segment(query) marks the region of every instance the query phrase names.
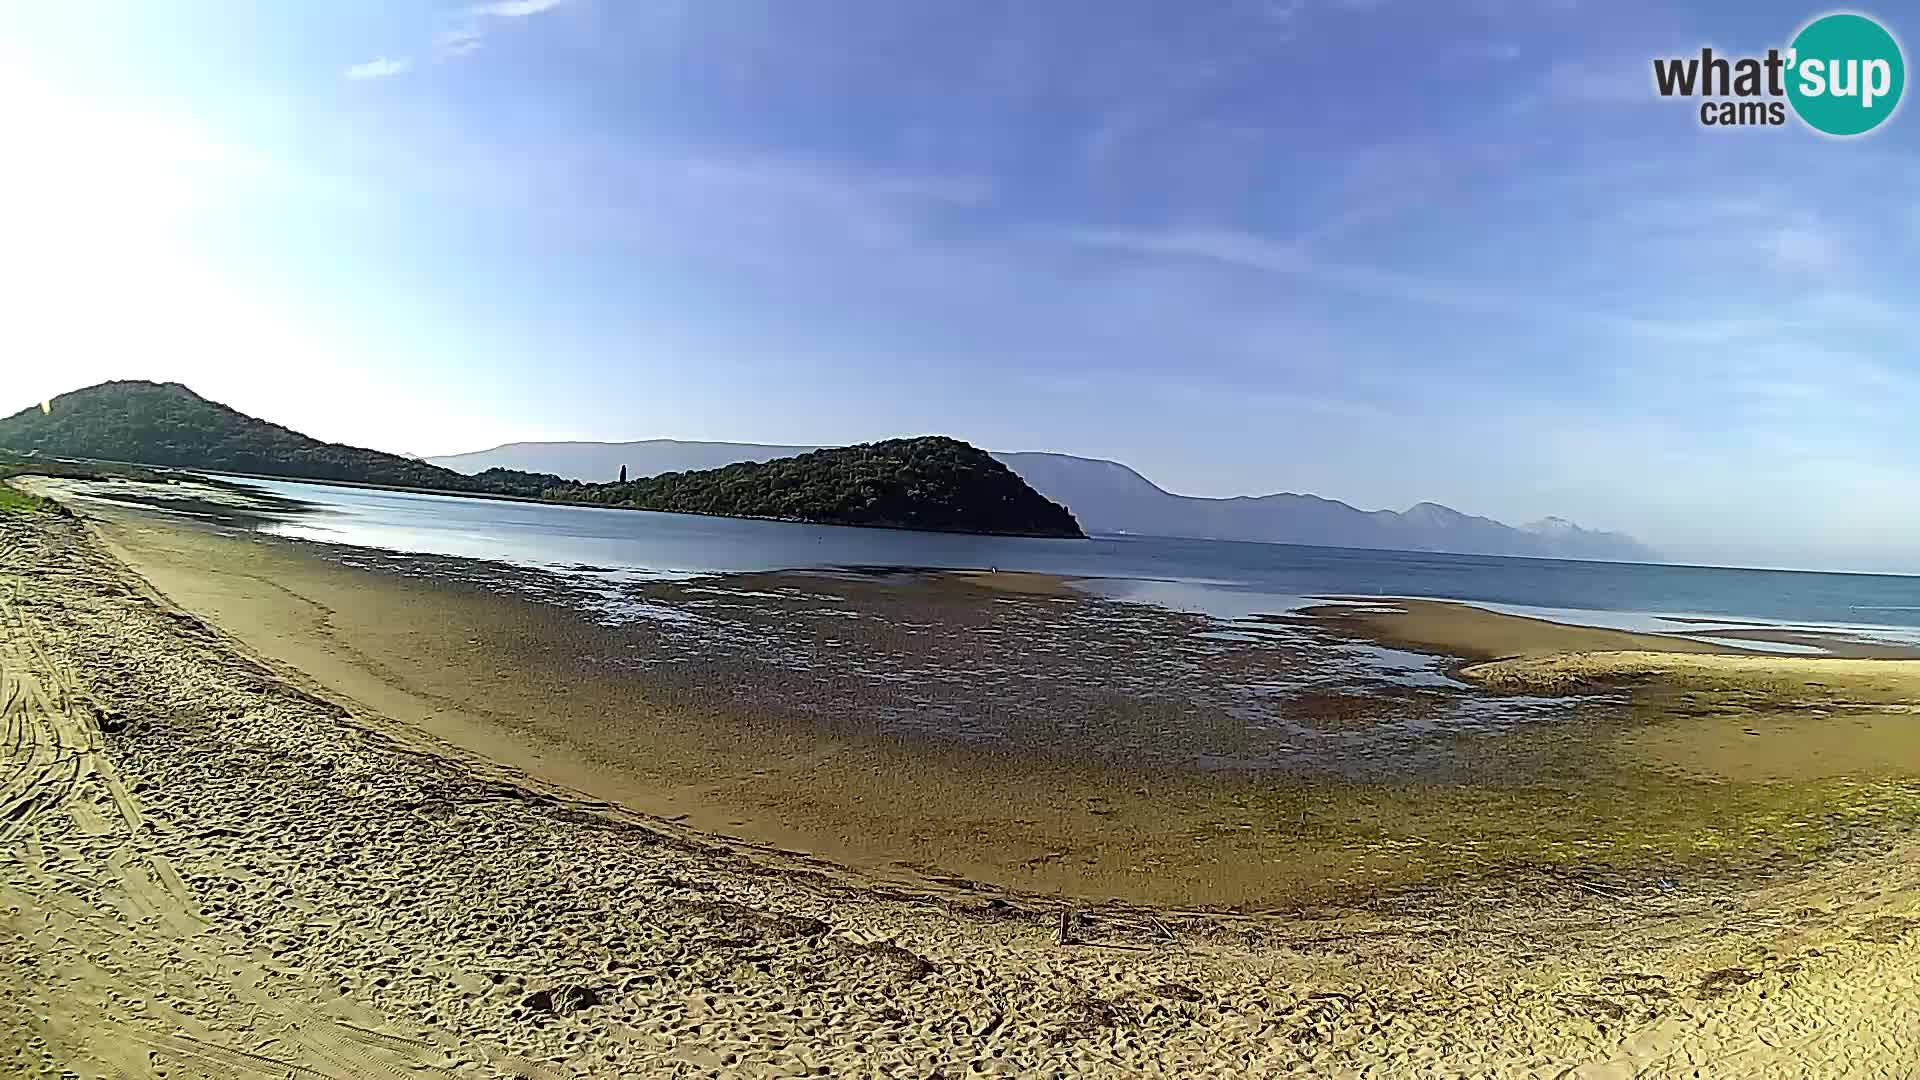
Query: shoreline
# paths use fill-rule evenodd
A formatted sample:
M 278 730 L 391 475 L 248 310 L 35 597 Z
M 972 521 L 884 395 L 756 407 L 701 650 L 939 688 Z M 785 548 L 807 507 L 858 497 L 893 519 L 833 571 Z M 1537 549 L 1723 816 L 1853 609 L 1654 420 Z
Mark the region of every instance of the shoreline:
M 1391 895 L 1379 906 L 1306 908 L 1287 915 L 1206 914 L 1096 902 L 891 892 L 811 865 L 772 874 L 712 843 L 672 841 L 658 823 L 625 819 L 617 807 L 564 797 L 490 763 L 407 738 L 391 718 L 342 707 L 235 653 L 222 620 L 162 598 L 90 539 L 94 524 L 0 517 L 0 682 L 29 738 L 0 752 L 73 743 L 79 782 L 60 784 L 61 757 L 7 759 L 31 770 L 15 859 L 0 864 L 0 947 L 32 962 L 0 965 L 0 991 L 23 1007 L 0 1019 L 7 1045 L 38 1048 L 19 1071 L 213 1070 L 248 1078 L 294 1072 L 343 1080 L 376 1073 L 541 1078 L 697 1071 L 797 1075 L 822 1070 L 909 1077 L 951 1072 L 1141 1075 L 1460 1072 L 1515 1077 L 1574 1067 L 1659 1073 L 1725 1059 L 1747 1075 L 1804 1068 L 1810 1059 L 1873 1072 L 1910 1062 L 1920 1007 L 1903 991 L 1920 973 L 1920 862 L 1912 840 L 1886 840 L 1839 863 L 1787 864 L 1755 888 L 1687 874 L 1668 885 L 1623 883 L 1578 867 L 1480 892 L 1457 880 Z M 1810 1050 L 1799 1037 L 1812 1024 L 1831 1036 Z
M 1753 642 L 1752 648 L 1683 636 L 1689 630 L 1666 633 L 1627 630 L 1500 612 L 1467 600 L 1402 597 L 1329 596 L 1324 598 L 1338 603 L 1306 606 L 1290 613 L 1387 646 L 1451 656 L 1468 663 L 1566 653 L 1620 651 L 1763 656 L 1785 659 L 1920 659 L 1920 646 L 1886 644 L 1849 638 L 1840 630 L 1820 631 L 1752 622 L 1735 617 L 1713 624 L 1710 637 Z M 1768 643 L 1820 649 L 1819 656 L 1764 649 Z M 1710 620 L 1674 619 L 1683 625 Z
M 1294 606 L 1236 617 L 1214 616 L 1229 622 L 1278 622 L 1298 616 L 1376 643 L 1469 660 L 1483 660 L 1506 654 L 1483 646 L 1486 619 L 1435 618 L 1436 613 L 1467 607 L 1498 620 L 1518 620 L 1561 636 L 1557 645 L 1542 645 L 1539 632 L 1507 635 L 1533 638 L 1525 648 L 1604 648 L 1920 659 L 1920 642 L 1875 640 L 1875 634 L 1888 631 L 1920 634 L 1920 627 L 1895 624 L 1804 624 L 1760 616 L 1668 615 L 1652 610 L 1513 609 L 1513 604 L 1442 596 L 1347 594 L 1302 595 Z M 1102 577 L 1053 571 L 1003 570 L 984 566 L 850 565 L 692 571 L 690 577 L 727 577 L 744 573 L 892 575 L 941 575 L 987 583 L 1000 581 L 1011 591 L 1045 591 L 1064 596 L 1063 590 L 1187 612 L 1179 603 L 1136 600 L 1097 589 L 1099 581 L 1179 584 L 1182 578 Z M 533 503 L 549 502 L 523 497 L 245 474 L 220 474 L 278 482 Z M 876 526 L 884 531 L 915 531 L 931 536 L 976 535 L 992 538 L 1047 538 L 994 533 L 958 533 Z M 70 493 L 60 479 L 42 487 L 43 478 L 26 475 L 27 485 L 45 495 Z M 165 508 L 170 500 L 108 500 L 122 509 Z M 1608 619 L 1673 624 L 1671 630 L 1608 626 Z M 634 508 L 581 503 L 550 503 L 611 511 Z M 299 506 L 262 506 L 261 510 L 274 518 Z M 739 518 L 787 524 L 835 524 L 771 518 Z M 673 511 L 648 512 L 723 519 L 729 516 Z M 1386 612 L 1380 606 L 1409 604 L 1419 610 Z M 229 524 L 240 523 L 246 512 L 238 502 Z M 1587 644 L 1566 635 L 1596 631 Z M 207 473 L 203 478 L 220 487 L 233 486 Z M 283 502 L 282 497 L 258 492 L 269 503 Z M 1450 621 L 1457 625 L 1436 635 L 1434 628 Z M 1395 623 L 1423 625 L 1411 632 Z M 74 492 L 84 499 L 98 498 L 82 490 Z
M 165 476 L 191 477 L 196 481 L 226 486 L 230 478 L 445 497 L 612 511 L 621 511 L 842 528 L 861 528 L 900 532 L 1021 539 L 1085 540 L 1091 538 L 1083 529 L 1074 534 L 931 528 L 882 522 L 835 522 L 796 518 L 712 513 L 692 510 L 663 510 L 632 505 L 563 500 L 504 492 L 472 491 L 365 482 L 328 478 L 304 477 L 204 469 L 85 458 L 49 458 L 51 464 L 67 463 L 152 471 Z M 28 469 L 15 475 L 25 479 L 40 479 L 44 476 Z
M 956 742 L 863 720 L 863 712 L 895 709 L 892 692 L 835 674 L 799 676 L 755 656 L 836 634 L 857 654 L 899 649 L 918 637 L 895 620 L 996 628 L 1012 617 L 1033 621 L 1031 642 L 1006 644 L 1008 662 L 1061 637 L 1091 647 L 1075 619 L 1109 609 L 1054 576 L 1021 574 L 747 575 L 648 586 L 648 607 L 697 615 L 701 604 L 775 604 L 726 631 L 767 638 L 734 660 L 640 627 L 596 626 L 564 602 L 557 608 L 446 576 L 457 561 L 321 554 L 309 542 L 226 535 L 131 515 L 94 515 L 114 551 L 170 597 L 298 678 L 484 759 L 512 761 L 533 776 L 732 843 L 795 852 L 889 882 L 1192 909 L 1280 910 L 1367 898 L 1465 873 L 1556 864 L 1589 849 L 1623 881 L 1656 877 L 1697 856 L 1694 832 L 1731 813 L 1735 851 L 1764 847 L 1761 821 L 1826 794 L 1836 781 L 1817 773 L 1791 792 L 1756 786 L 1722 790 L 1717 776 L 1666 778 L 1673 752 L 1631 742 L 1616 727 L 1642 713 L 1659 724 L 1676 711 L 1670 702 L 1571 697 L 1560 720 L 1431 743 L 1453 765 L 1374 780 L 1302 770 L 1207 769 L 1089 758 L 1051 742 L 1060 709 L 1116 708 L 1097 687 L 1007 718 L 1014 743 Z M 1381 717 L 1453 702 L 1511 711 L 1498 692 L 1385 688 L 1389 693 L 1305 690 L 1297 699 L 1307 734 L 1334 747 L 1376 738 Z M 1132 638 L 1114 639 L 1112 658 L 1074 675 L 1047 664 L 1007 677 L 1015 688 L 1064 679 L 1165 678 L 1098 665 L 1131 662 Z M 1153 706 L 1093 718 L 1112 730 L 1070 745 L 1150 738 L 1170 720 Z M 1249 679 L 1271 678 L 1267 665 L 1318 663 L 1261 640 L 1229 655 Z M 1212 621 L 1148 610 L 1116 614 L 1153 633 L 1210 637 Z M 1464 609 L 1465 615 L 1510 632 L 1587 632 Z M 1564 833 L 1535 835 L 1535 803 L 1562 805 Z M 631 670 L 621 658 L 665 651 L 686 658 Z M 1008 708 L 1000 692 L 978 692 L 955 708 Z M 1245 736 L 1216 725 L 1209 736 L 1229 748 Z M 1818 732 L 1792 731 L 1781 743 L 1819 742 Z M 850 614 L 875 628 L 847 635 Z M 1450 628 L 1464 612 L 1439 605 Z M 1200 714 L 1178 722 L 1218 725 Z M 803 599 L 753 600 L 788 592 Z M 483 582 L 501 572 L 474 567 Z M 923 653 L 896 662 L 924 666 Z
M 564 500 L 499 492 L 466 491 L 305 477 L 296 477 L 237 472 L 218 472 L 159 466 L 134 466 L 144 468 L 169 468 L 187 475 L 218 482 L 228 477 L 284 483 L 305 484 L 445 497 L 522 503 L 596 510 L 622 511 L 841 528 L 867 528 L 898 532 L 1027 539 L 1087 540 L 1089 536 L 1082 530 L 1076 534 L 1017 532 L 951 529 L 933 529 L 917 526 L 879 522 L 850 523 L 752 515 L 721 514 L 689 510 L 664 510 L 630 505 Z M 129 463 L 105 462 L 114 465 Z

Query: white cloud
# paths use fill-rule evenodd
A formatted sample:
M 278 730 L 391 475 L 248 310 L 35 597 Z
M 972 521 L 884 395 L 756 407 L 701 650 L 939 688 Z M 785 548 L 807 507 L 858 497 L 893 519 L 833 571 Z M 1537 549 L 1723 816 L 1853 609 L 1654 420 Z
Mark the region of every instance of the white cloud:
M 678 163 L 690 181 L 733 195 L 772 195 L 818 205 L 834 205 L 852 202 L 867 202 L 977 205 L 990 199 L 992 187 L 978 177 L 934 174 L 895 173 L 852 168 L 789 158 L 756 158 L 689 156 Z
M 1720 345 L 1763 338 L 1783 328 L 1781 320 L 1769 314 L 1728 318 L 1703 314 L 1687 319 L 1649 318 L 1570 305 L 1471 282 L 1459 283 L 1390 269 L 1317 259 L 1297 246 L 1236 229 L 1178 227 L 1155 229 L 1070 228 L 1056 231 L 1059 238 L 1074 246 L 1148 258 L 1210 262 L 1254 272 L 1289 276 L 1348 293 L 1440 308 L 1527 320 L 1556 320 L 1584 325 L 1602 331 L 1663 344 Z
M 1267 0 L 1255 9 L 1258 16 L 1270 24 L 1283 25 L 1291 22 L 1302 14 L 1306 6 L 1306 0 Z
M 547 13 L 561 6 L 566 0 L 492 0 L 468 6 L 462 10 L 463 22 L 433 35 L 434 56 L 441 61 L 457 59 L 479 50 L 488 32 L 488 23 L 497 19 L 519 19 Z
M 1295 276 L 1346 292 L 1451 309 L 1496 314 L 1539 313 L 1539 308 L 1498 291 L 1440 281 L 1387 269 L 1316 260 L 1297 246 L 1235 229 L 1187 228 L 1158 229 L 1069 229 L 1063 238 L 1075 245 L 1139 256 L 1212 262 L 1257 272 Z
M 469 15 L 514 18 L 540 14 L 560 6 L 565 0 L 492 0 L 492 2 L 477 4 L 467 9 Z
M 390 58 L 384 56 L 379 58 L 351 66 L 344 71 L 344 77 L 350 80 L 370 80 L 390 77 L 405 73 L 412 65 L 411 59 L 406 57 Z
M 685 207 L 690 219 L 703 216 L 712 240 L 744 254 L 818 249 L 825 244 L 848 244 L 867 250 L 913 248 L 928 222 L 943 211 L 984 204 L 993 198 L 992 185 L 972 176 L 875 171 L 828 161 L 769 157 L 721 157 L 695 153 L 664 155 L 627 162 L 624 170 L 634 177 L 629 187 L 659 205 Z M 705 213 L 710 207 L 727 207 L 724 215 Z
M 436 33 L 433 42 L 436 56 L 443 60 L 466 55 L 478 49 L 484 36 L 484 30 L 476 24 L 470 23 Z
M 1689 265 L 1707 273 L 1727 264 L 1741 266 L 1750 280 L 1757 274 L 1795 279 L 1818 276 L 1824 280 L 1843 278 L 1863 263 L 1849 242 L 1850 232 L 1807 199 L 1785 186 L 1762 184 L 1721 191 L 1662 195 L 1631 199 L 1599 227 L 1606 233 L 1595 242 L 1632 240 L 1644 259 L 1670 269 Z

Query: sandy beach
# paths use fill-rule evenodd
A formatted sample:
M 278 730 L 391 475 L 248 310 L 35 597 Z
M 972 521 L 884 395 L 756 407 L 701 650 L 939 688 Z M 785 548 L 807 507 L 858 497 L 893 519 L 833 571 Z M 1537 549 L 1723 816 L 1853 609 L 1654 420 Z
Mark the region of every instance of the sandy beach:
M 1501 794 L 1453 783 L 1309 784 L 936 746 L 829 722 L 813 728 L 647 694 L 648 678 L 586 678 L 579 657 L 609 646 L 604 632 L 529 601 L 317 559 L 286 544 L 125 518 L 0 515 L 0 696 L 6 716 L 0 991 L 17 1007 L 0 1018 L 11 1073 L 145 1076 L 1090 1075 L 1886 1076 L 1920 1056 L 1920 846 L 1912 839 L 1913 668 L 1905 663 L 1500 648 L 1457 655 L 1516 657 L 1460 673 L 1497 693 L 1629 688 L 1582 728 L 1574 757 L 1542 757 L 1559 736 L 1501 735 L 1495 745 L 1541 773 Z M 1046 581 L 956 582 L 948 617 L 1063 600 Z M 1556 770 L 1606 764 L 1602 794 L 1581 795 Z
M 1364 602 L 1362 606 L 1332 605 L 1308 608 L 1304 613 L 1321 623 L 1389 645 L 1481 661 L 1600 652 L 1638 652 L 1751 655 L 1780 659 L 1780 653 L 1767 651 L 1768 644 L 1814 648 L 1826 656 L 1847 659 L 1920 659 L 1920 651 L 1912 647 L 1862 640 L 1835 633 L 1817 633 L 1783 627 L 1759 626 L 1716 628 L 1712 636 L 1739 644 L 1711 643 L 1673 634 L 1645 633 L 1559 623 L 1539 618 L 1501 613 L 1458 602 L 1415 599 L 1378 600 L 1358 597 L 1345 599 Z M 1713 620 L 1675 619 L 1675 631 L 1693 629 L 1687 624 Z
M 517 572 L 494 564 L 388 556 L 175 524 L 149 514 L 103 513 L 90 517 L 109 549 L 173 601 L 210 621 L 295 683 L 485 760 L 511 762 L 532 776 L 666 821 L 693 834 L 812 857 L 902 887 L 1016 892 L 1074 902 L 1279 912 L 1552 867 L 1639 883 L 1688 873 L 1742 876 L 1781 847 L 1776 822 L 1814 816 L 1821 824 L 1787 837 L 1796 855 L 1847 841 L 1854 821 L 1884 814 L 1887 792 L 1849 787 L 1849 777 L 1811 777 L 1791 785 L 1681 772 L 1628 737 L 1683 725 L 1657 689 L 1548 695 L 1311 682 L 1284 698 L 1289 726 L 1249 725 L 1236 711 L 1269 698 L 1216 698 L 1224 686 L 1286 686 L 1332 659 L 1289 639 L 1216 643 L 1212 621 L 1090 598 L 1041 575 L 766 574 L 642 586 L 636 601 L 664 613 L 725 611 L 685 638 L 657 619 L 611 626 L 581 616 L 588 597 L 541 602 L 561 582 L 537 576 L 502 592 Z M 1511 636 L 1588 632 L 1460 609 L 1458 617 Z M 1185 749 L 1198 741 L 1219 757 L 1274 767 L 1196 768 Z

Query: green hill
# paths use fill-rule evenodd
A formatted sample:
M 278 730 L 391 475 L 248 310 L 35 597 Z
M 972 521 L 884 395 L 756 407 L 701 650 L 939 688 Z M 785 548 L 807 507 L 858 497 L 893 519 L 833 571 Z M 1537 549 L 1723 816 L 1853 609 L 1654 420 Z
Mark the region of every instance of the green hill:
M 485 477 L 472 477 L 407 457 L 338 444 L 327 443 L 202 398 L 181 384 L 116 380 L 55 397 L 45 412 L 37 404 L 0 421 L 0 447 L 49 456 L 86 458 L 215 471 L 479 493 L 538 494 L 512 483 L 502 484 Z
M 45 411 L 37 404 L 0 421 L 0 448 L 52 457 L 84 458 L 201 470 L 345 482 L 458 493 L 503 495 L 630 508 L 840 524 L 999 534 L 1079 537 L 1083 535 L 1068 510 L 1045 499 L 988 454 L 958 440 L 939 437 L 904 439 L 821 451 L 786 460 L 654 477 L 623 484 L 582 484 L 551 475 L 496 468 L 471 476 L 407 457 L 318 440 L 205 399 L 180 384 L 126 381 L 104 383 L 56 397 Z
M 717 469 L 663 474 L 626 483 L 584 485 L 571 499 L 598 504 L 680 512 L 898 528 L 1034 536 L 1079 537 L 1083 534 L 1069 510 L 1040 496 L 1018 476 L 986 452 L 953 438 L 930 436 L 827 449 L 762 463 L 741 463 Z

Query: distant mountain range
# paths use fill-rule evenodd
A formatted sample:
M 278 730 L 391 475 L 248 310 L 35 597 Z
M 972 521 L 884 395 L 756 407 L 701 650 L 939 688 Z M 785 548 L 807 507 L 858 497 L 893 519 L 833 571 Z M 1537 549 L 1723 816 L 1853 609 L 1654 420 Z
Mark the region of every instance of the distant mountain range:
M 1657 554 L 1626 534 L 1586 529 L 1554 516 L 1519 528 L 1437 504 L 1424 501 L 1404 511 L 1363 511 L 1345 503 L 1306 494 L 1285 493 L 1227 498 L 1207 498 L 1170 494 L 1122 463 L 1055 453 L 996 453 L 992 455 L 1050 500 L 1065 505 L 1087 531 L 1347 547 L 1625 561 L 1659 561 Z M 614 480 L 624 466 L 632 477 L 717 468 L 737 462 L 763 462 L 809 453 L 818 447 L 657 439 L 632 442 L 519 442 L 477 452 L 426 458 L 430 463 L 468 474 L 500 468 L 595 481 Z

